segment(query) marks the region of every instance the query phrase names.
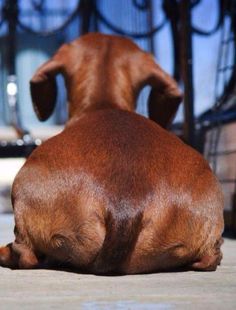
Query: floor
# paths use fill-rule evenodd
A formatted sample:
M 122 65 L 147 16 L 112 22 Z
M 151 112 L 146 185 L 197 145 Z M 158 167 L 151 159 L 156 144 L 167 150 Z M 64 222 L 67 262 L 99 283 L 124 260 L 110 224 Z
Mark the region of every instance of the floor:
M 223 246 L 224 258 L 223 262 L 216 272 L 182 272 L 142 275 L 111 277 L 105 277 L 72 273 L 61 271 L 39 270 L 11 270 L 0 267 L 0 310 L 11 309 L 82 309 L 86 310 L 107 309 L 116 309 L 114 310 L 129 309 L 142 310 L 149 309 L 153 310 L 164 309 L 236 309 L 236 240 L 226 238 Z M 12 215 L 2 215 L 0 217 L 0 244 L 5 244 L 13 240 L 13 219 Z

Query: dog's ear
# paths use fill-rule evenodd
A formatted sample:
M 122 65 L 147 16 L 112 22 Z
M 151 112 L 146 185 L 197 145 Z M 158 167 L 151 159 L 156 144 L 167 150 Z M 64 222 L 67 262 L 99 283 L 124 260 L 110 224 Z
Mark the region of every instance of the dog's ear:
M 156 63 L 154 59 L 150 54 L 146 54 L 146 66 L 145 66 L 147 81 L 146 79 L 146 83 L 152 87 L 148 100 L 148 108 L 149 118 L 157 123 L 164 128 L 166 128 L 170 126 L 175 116 L 179 106 L 182 100 L 182 95 L 175 80 L 168 74 L 162 70 L 160 66 Z
M 56 59 L 53 58 L 47 62 L 40 67 L 36 72 L 32 78 L 30 82 L 30 91 L 34 109 L 37 116 L 39 120 L 44 121 L 48 119 L 52 113 L 54 109 L 56 101 L 57 95 L 57 89 L 55 75 L 61 72 L 61 66 L 60 62 Z

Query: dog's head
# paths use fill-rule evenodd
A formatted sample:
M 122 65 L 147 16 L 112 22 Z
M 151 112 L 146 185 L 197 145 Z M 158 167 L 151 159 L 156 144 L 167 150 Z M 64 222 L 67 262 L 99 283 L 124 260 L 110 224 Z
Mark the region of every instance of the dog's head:
M 159 100 L 166 102 L 175 99 L 175 113 L 181 100 L 181 96 L 174 80 L 167 74 L 155 63 L 154 59 L 150 54 L 143 51 L 138 46 L 128 39 L 121 37 L 94 33 L 88 34 L 68 44 L 64 44 L 51 59 L 41 66 L 36 72 L 30 82 L 30 87 L 33 104 L 36 113 L 39 119 L 43 121 L 47 119 L 52 113 L 55 106 L 57 94 L 57 88 L 55 78 L 56 74 L 63 74 L 65 81 L 68 95 L 69 107 L 69 116 L 72 117 L 76 113 L 83 109 L 97 109 L 106 106 L 119 108 L 133 111 L 138 94 L 143 87 L 148 84 L 152 86 L 152 90 L 149 99 L 150 107 L 157 105 Z M 165 108 L 165 103 L 161 109 Z

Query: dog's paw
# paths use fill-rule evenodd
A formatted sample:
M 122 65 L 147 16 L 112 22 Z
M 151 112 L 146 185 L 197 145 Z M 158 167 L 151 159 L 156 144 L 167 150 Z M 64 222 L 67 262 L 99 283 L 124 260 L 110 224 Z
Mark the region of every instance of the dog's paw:
M 11 248 L 11 245 L 7 245 L 7 246 L 0 247 L 0 266 L 5 267 L 9 267 L 9 268 L 13 267 L 14 263 L 13 265 L 13 260 Z

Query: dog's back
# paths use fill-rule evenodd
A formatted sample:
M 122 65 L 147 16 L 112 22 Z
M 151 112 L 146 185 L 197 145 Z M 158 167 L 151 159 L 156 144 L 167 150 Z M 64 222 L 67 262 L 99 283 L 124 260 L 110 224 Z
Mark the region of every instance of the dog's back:
M 93 35 L 87 35 L 68 45 L 65 45 L 58 53 L 57 58 L 63 58 L 63 54 L 70 54 L 69 61 L 71 65 L 67 64 L 65 69 L 69 80 L 68 85 L 69 101 L 77 100 L 77 109 L 79 108 L 81 113 L 84 109 L 85 111 L 110 107 L 117 107 L 125 110 L 132 111 L 135 107 L 136 96 L 141 85 L 147 78 L 147 73 L 144 68 L 134 64 L 138 64 L 147 61 L 147 54 L 143 53 L 134 43 L 127 39 L 118 36 L 115 41 L 112 36 L 97 34 L 94 38 Z M 80 99 L 80 103 L 78 107 L 78 99 Z

